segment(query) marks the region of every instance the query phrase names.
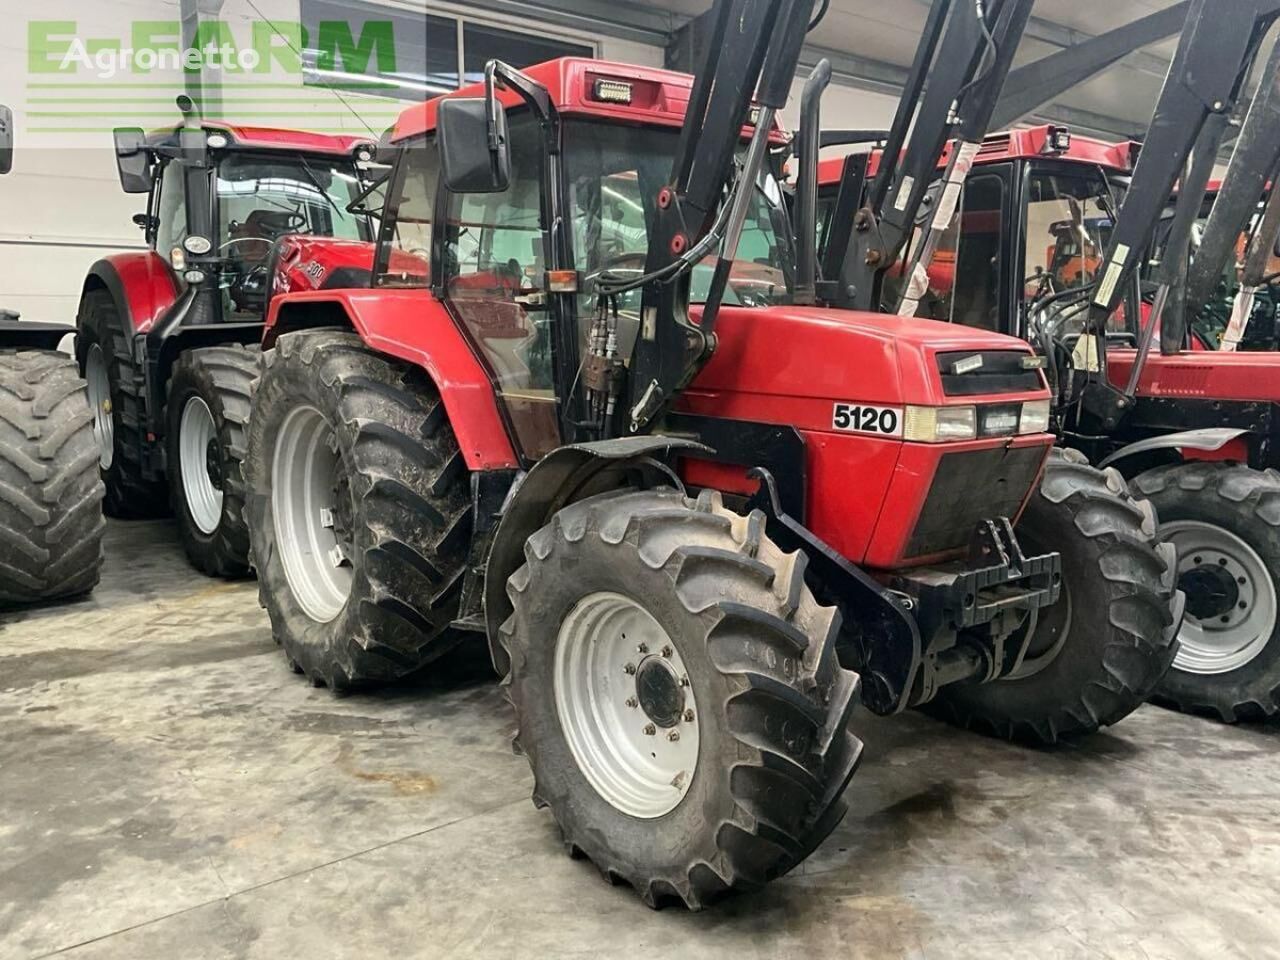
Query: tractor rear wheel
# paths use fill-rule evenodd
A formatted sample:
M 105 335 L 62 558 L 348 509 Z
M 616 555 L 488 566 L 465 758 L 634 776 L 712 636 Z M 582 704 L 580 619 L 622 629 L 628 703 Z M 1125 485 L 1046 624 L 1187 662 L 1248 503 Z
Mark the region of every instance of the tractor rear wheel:
M 469 549 L 472 515 L 468 473 L 438 393 L 425 372 L 375 353 L 354 334 L 327 329 L 285 334 L 263 357 L 262 374 L 254 389 L 245 461 L 252 560 L 260 581 L 260 598 L 289 662 L 313 681 L 339 690 L 363 682 L 396 680 L 448 651 L 461 636 L 449 627 L 456 617 Z
M 98 452 L 93 433 L 93 413 L 73 359 L 57 352 L 0 349 L 0 604 L 23 604 L 78 596 L 90 592 L 97 585 L 102 561 L 101 543 L 105 525 L 102 514 L 103 486 L 98 475 Z
M 1262 719 L 1280 714 L 1280 620 L 1277 601 L 1280 596 L 1280 474 L 1221 463 L 1188 463 L 1158 468 L 1136 477 L 1132 484 L 1158 507 L 1162 534 L 1178 548 L 1178 582 L 1187 596 L 1187 613 L 1180 635 L 1180 649 L 1154 700 L 1181 710 L 1212 715 L 1228 722 Z
M 242 577 L 248 573 L 249 538 L 244 516 L 245 495 L 242 467 L 250 408 L 250 387 L 258 372 L 260 349 L 237 344 L 229 344 L 184 352 L 174 365 L 167 392 L 167 470 L 171 503 L 190 563 L 210 577 Z
M 163 482 L 145 477 L 142 460 L 145 427 L 141 380 L 134 361 L 131 341 L 112 295 L 107 290 L 90 290 L 82 299 L 79 312 L 76 351 L 81 373 L 87 383 L 90 402 L 94 409 L 94 435 L 97 442 L 101 472 L 106 490 L 104 505 L 107 515 L 125 519 L 147 518 L 165 515 L 167 503 Z
M 725 509 L 718 494 L 706 492 L 694 502 L 673 491 L 622 491 L 595 496 L 567 506 L 525 543 L 526 562 L 507 582 L 514 610 L 499 632 L 512 664 L 503 684 L 517 715 L 517 744 L 533 767 L 535 806 L 551 808 L 569 853 L 587 855 L 608 880 L 629 882 L 650 907 L 675 898 L 693 910 L 732 890 L 756 888 L 794 868 L 834 829 L 846 810 L 841 796 L 858 763 L 862 743 L 846 730 L 859 680 L 839 666 L 834 646 L 840 622 L 836 609 L 819 606 L 804 583 L 805 556 L 782 553 L 765 535 L 762 513 L 744 517 Z
M 1026 660 L 1013 675 L 993 683 L 944 686 L 930 711 L 957 724 L 1005 738 L 1044 743 L 1087 734 L 1125 718 L 1148 698 L 1173 662 L 1182 601 L 1175 582 L 1176 556 L 1173 546 L 1158 541 L 1155 514 L 1150 504 L 1135 499 L 1116 470 L 1096 470 L 1077 451 L 1054 449 L 1037 494 L 1032 497 L 1016 530 L 1027 552 L 1057 551 L 1062 555 L 1062 594 L 1056 605 L 1040 611 Z

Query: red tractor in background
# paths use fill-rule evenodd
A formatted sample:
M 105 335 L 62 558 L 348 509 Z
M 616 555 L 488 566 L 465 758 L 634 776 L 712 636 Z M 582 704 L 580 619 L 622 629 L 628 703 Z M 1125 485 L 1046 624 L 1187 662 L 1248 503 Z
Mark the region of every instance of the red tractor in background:
M 1208 227 L 1191 269 L 1190 300 L 1182 310 L 1162 309 L 1187 291 L 1185 263 L 1175 251 L 1150 267 L 1140 286 L 1136 276 L 1142 251 L 1151 249 L 1171 188 L 1202 122 L 1201 112 L 1216 100 L 1223 125 L 1233 102 L 1227 91 L 1247 66 L 1275 10 L 1257 16 L 1252 3 L 1233 3 L 1231 11 L 1194 4 L 1146 146 L 1104 143 L 1048 126 L 988 136 L 977 153 L 958 211 L 928 268 L 930 293 L 922 299 L 921 315 L 1028 338 L 1054 361 L 1061 440 L 1101 466 L 1115 466 L 1157 509 L 1165 536 L 1179 548 L 1179 585 L 1188 597 L 1178 656 L 1156 695 L 1164 703 L 1234 721 L 1280 714 L 1280 458 L 1280 358 L 1273 353 L 1219 353 L 1195 332 L 1195 317 L 1245 224 Z M 1240 187 L 1236 216 L 1248 218 L 1277 159 L 1273 148 L 1258 161 L 1249 156 L 1251 129 L 1276 139 L 1273 112 L 1280 53 L 1273 53 L 1228 174 Z M 1166 220 L 1162 248 L 1177 251 L 1178 220 L 1184 245 L 1202 202 L 1192 174 L 1179 193 L 1188 203 Z M 1107 254 L 1068 283 L 1052 267 L 1063 220 L 1072 257 L 1083 248 Z M 829 161 L 822 167 L 828 232 L 834 231 L 840 193 L 859 161 Z M 1187 105 L 1169 104 L 1185 75 L 1221 85 L 1218 97 L 1198 90 Z M 1209 147 L 1196 149 L 1204 185 L 1219 148 L 1211 136 Z M 1103 320 L 1095 298 L 1103 281 L 1116 304 Z M 1184 66 L 1193 48 L 1216 67 L 1196 73 Z M 1173 267 L 1182 270 L 1163 295 L 1154 279 Z M 1118 243 L 1128 262 L 1123 276 L 1110 268 Z M 1127 235 L 1116 240 L 1117 223 L 1128 208 Z M 1092 379 L 1088 395 L 1074 380 Z M 1165 349 L 1148 353 L 1157 335 Z M 1143 157 L 1161 158 L 1145 172 Z M 1097 380 L 1098 367 L 1105 368 L 1105 389 Z M 1169 147 L 1170 133 L 1187 142 Z M 1233 57 L 1230 48 L 1251 46 Z
M 116 131 L 116 151 L 123 190 L 148 197 L 146 211 L 134 217 L 150 249 L 107 256 L 93 265 L 84 283 L 77 321 L 77 356 L 97 413 L 95 426 L 108 515 L 123 517 L 153 516 L 171 506 L 190 562 L 208 575 L 233 577 L 248 573 L 248 534 L 244 524 L 241 465 L 251 382 L 257 374 L 262 329 L 270 290 L 312 289 L 329 279 L 307 252 L 313 236 L 366 243 L 374 237 L 370 217 L 347 209 L 366 187 L 361 166 L 373 160 L 374 144 L 366 139 L 200 121 L 181 99 L 187 123 L 149 135 L 129 128 Z
M 103 487 L 97 475 L 92 410 L 73 360 L 57 350 L 59 343 L 75 330 L 63 325 L 20 321 L 17 313 L 0 308 L 0 607 L 77 597 L 92 591 L 100 579 L 104 525 L 102 514 Z M 14 127 L 11 109 L 0 104 L 0 177 L 11 173 L 14 156 Z
M 271 299 L 244 460 L 254 565 L 275 635 L 296 671 L 334 688 L 404 676 L 474 632 L 486 635 L 535 778 L 534 803 L 552 810 L 570 851 L 588 855 L 608 878 L 629 881 L 651 906 L 672 897 L 694 908 L 727 891 L 759 886 L 801 862 L 836 825 L 862 745 L 846 727 L 856 696 L 884 715 L 927 704 L 959 724 L 1043 742 L 1092 731 L 1135 710 L 1169 666 L 1179 614 L 1172 549 L 1156 542 L 1155 516 L 1112 476 L 1052 453 L 1047 382 L 1025 341 L 955 326 L 793 304 L 797 266 L 779 180 L 787 151 L 773 135 L 816 4 L 805 0 L 719 0 L 698 77 L 590 60 L 562 60 L 521 71 L 490 62 L 485 81 L 403 113 L 371 270 L 345 270 L 347 286 Z M 934 52 L 971 42 L 957 89 L 980 73 L 985 45 L 1030 3 L 997 1 L 982 8 L 939 0 L 921 44 Z M 331 248 L 329 270 L 356 251 Z M 1059 550 L 1088 559 L 1065 570 Z

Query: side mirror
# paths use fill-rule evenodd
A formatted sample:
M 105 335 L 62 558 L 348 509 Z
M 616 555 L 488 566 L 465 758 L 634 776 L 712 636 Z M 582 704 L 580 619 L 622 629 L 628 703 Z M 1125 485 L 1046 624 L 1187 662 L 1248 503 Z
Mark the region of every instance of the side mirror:
M 451 193 L 501 193 L 508 188 L 510 181 L 510 147 L 506 114 L 502 105 L 482 98 L 446 98 L 439 102 L 437 123 L 443 180 Z M 492 107 L 492 131 L 490 127 L 490 107 Z
M 150 152 L 147 148 L 145 134 L 140 128 L 121 128 L 114 131 L 115 148 L 119 177 L 122 188 L 126 194 L 140 194 L 149 192 L 152 185 L 152 168 Z
M 8 174 L 12 171 L 14 148 L 14 138 L 13 117 L 11 108 L 0 104 L 0 175 Z

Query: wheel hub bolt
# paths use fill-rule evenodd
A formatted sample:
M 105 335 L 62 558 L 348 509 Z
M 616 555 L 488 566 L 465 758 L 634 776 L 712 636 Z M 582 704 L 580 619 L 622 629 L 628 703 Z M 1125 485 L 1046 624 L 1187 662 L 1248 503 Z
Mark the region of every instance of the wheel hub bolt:
M 673 730 L 669 732 L 667 737 L 670 742 L 675 742 L 680 739 L 680 735 L 678 731 Z
M 690 683 L 689 679 L 686 674 L 680 678 L 679 682 L 681 687 L 689 687 Z
M 653 736 L 656 732 L 656 728 L 654 724 L 650 723 L 645 725 L 643 729 L 644 734 L 649 736 Z
M 625 702 L 628 707 L 633 709 L 638 707 L 638 700 L 634 697 L 628 697 Z
M 642 655 L 648 653 L 649 651 L 647 644 L 641 643 L 637 645 L 637 652 Z
M 661 655 L 665 658 L 671 658 L 673 654 L 672 648 L 669 646 L 664 646 L 661 651 Z
M 684 714 L 684 720 L 690 723 L 694 721 L 695 717 L 694 713 L 692 709 L 687 709 Z
M 624 668 L 624 672 L 629 675 L 633 675 L 636 674 L 637 670 L 636 666 L 632 663 L 627 663 Z

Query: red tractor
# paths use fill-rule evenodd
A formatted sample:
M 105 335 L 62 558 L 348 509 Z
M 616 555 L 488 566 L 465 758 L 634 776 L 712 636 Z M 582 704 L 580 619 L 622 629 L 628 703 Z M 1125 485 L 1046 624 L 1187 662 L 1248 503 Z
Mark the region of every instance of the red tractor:
M 365 188 L 361 166 L 374 158 L 370 140 L 202 121 L 189 116 L 187 124 L 148 135 L 139 130 L 117 130 L 116 151 L 123 190 L 148 197 L 146 211 L 135 216 L 150 250 L 112 255 L 93 264 L 84 283 L 78 318 L 77 356 L 96 411 L 96 432 L 108 514 L 121 517 L 153 516 L 171 506 L 191 563 L 210 576 L 239 576 L 248 573 L 248 533 L 244 523 L 241 463 L 249 405 L 249 385 L 257 374 L 261 335 L 270 291 L 322 285 L 327 276 L 306 254 L 311 237 L 325 237 L 367 243 L 374 235 L 369 216 L 347 209 Z
M 963 200 L 928 270 L 931 288 L 920 315 L 1028 338 L 1054 361 L 1061 440 L 1097 464 L 1121 470 L 1135 492 L 1155 504 L 1165 536 L 1178 547 L 1179 586 L 1188 597 L 1178 656 L 1156 695 L 1170 705 L 1232 721 L 1280 714 L 1280 458 L 1280 358 L 1273 353 L 1218 352 L 1195 333 L 1194 320 L 1244 225 L 1208 226 L 1186 283 L 1185 260 L 1161 293 L 1160 271 L 1178 267 L 1177 254 L 1165 256 L 1139 284 L 1140 251 L 1150 249 L 1173 186 L 1212 102 L 1224 127 L 1234 80 L 1258 49 L 1230 52 L 1251 43 L 1252 3 L 1231 3 L 1231 9 L 1193 3 L 1178 59 L 1145 145 L 1104 143 L 1048 126 L 986 137 L 965 184 Z M 1274 53 L 1233 157 L 1229 180 L 1238 187 L 1216 211 L 1228 219 L 1251 214 L 1276 160 L 1275 118 L 1256 111 L 1277 109 L 1279 53 Z M 1054 270 L 1057 243 L 1046 252 L 1046 239 L 1063 237 L 1065 220 L 1070 248 L 1107 252 L 1069 278 Z M 1183 183 L 1181 211 L 1166 219 L 1163 248 L 1179 249 L 1167 236 L 1182 227 L 1183 244 L 1201 207 L 1201 191 Z M 828 218 L 834 218 L 842 183 L 850 180 L 843 161 L 824 166 Z M 1186 76 L 1220 85 L 1221 98 L 1199 91 L 1182 106 L 1168 100 Z M 1197 147 L 1204 185 L 1219 149 L 1212 137 L 1210 148 Z M 1273 145 L 1258 162 L 1249 161 L 1254 132 L 1272 137 Z M 1213 70 L 1187 69 L 1197 50 Z M 1172 304 L 1189 287 L 1189 304 L 1177 311 Z M 1104 317 L 1099 292 L 1116 301 Z M 1273 9 L 1256 24 L 1263 29 L 1276 14 Z M 1117 248 L 1124 253 L 1122 267 L 1112 267 Z M 1264 263 L 1275 237 L 1261 250 Z
M 101 510 L 103 487 L 97 476 L 92 411 L 73 359 L 57 351 L 59 342 L 75 330 L 61 325 L 20 321 L 17 313 L 0 309 L 0 545 L 0 607 L 77 597 L 90 592 L 98 583 L 102 560 L 101 542 L 105 526 Z M 14 129 L 11 109 L 0 104 L 0 177 L 11 172 L 14 154 Z
M 486 635 L 534 775 L 534 804 L 552 809 L 570 851 L 588 855 L 609 879 L 629 881 L 651 906 L 671 897 L 694 908 L 729 890 L 757 887 L 802 861 L 836 825 L 862 745 L 846 728 L 856 697 L 884 715 L 925 704 L 958 724 L 1045 742 L 1115 723 L 1144 701 L 1171 662 L 1177 615 L 1172 550 L 1155 542 L 1155 516 L 1114 477 L 1052 452 L 1048 387 L 1031 349 L 1015 338 L 927 321 L 792 305 L 795 264 L 779 179 L 787 153 L 773 120 L 785 102 L 814 3 L 719 0 L 698 78 L 598 61 L 565 59 L 520 72 L 491 62 L 484 83 L 406 110 L 392 134 L 397 151 L 371 270 L 346 270 L 348 288 L 276 296 L 270 306 L 246 447 L 247 514 L 262 601 L 289 662 L 313 682 L 338 688 L 404 676 L 471 634 Z M 325 263 L 334 272 L 352 250 L 334 247 Z

